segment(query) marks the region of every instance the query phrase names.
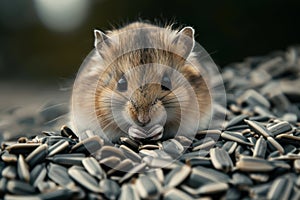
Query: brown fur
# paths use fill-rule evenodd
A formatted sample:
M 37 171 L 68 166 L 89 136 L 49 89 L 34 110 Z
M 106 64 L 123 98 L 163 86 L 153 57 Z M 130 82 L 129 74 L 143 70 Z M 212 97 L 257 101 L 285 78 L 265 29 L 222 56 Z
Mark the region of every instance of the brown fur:
M 209 88 L 201 74 L 200 68 L 194 68 L 195 65 L 199 66 L 197 59 L 190 54 L 185 54 L 186 48 L 184 44 L 174 42 L 178 35 L 178 30 L 172 30 L 170 26 L 162 28 L 153 25 L 137 22 L 120 29 L 111 31 L 106 34 L 113 40 L 109 41 L 104 41 L 97 49 L 102 62 L 100 67 L 104 69 L 98 77 L 98 81 L 94 95 L 94 102 L 97 118 L 103 131 L 111 141 L 117 141 L 120 136 L 126 136 L 129 126 L 140 121 L 154 120 L 150 118 L 154 116 L 159 116 L 160 112 L 167 112 L 167 118 L 165 124 L 164 139 L 174 136 L 182 120 L 182 114 L 193 112 L 198 109 L 203 120 L 200 119 L 200 126 L 203 127 L 207 121 L 206 117 L 210 115 L 211 103 L 211 98 L 209 94 Z M 192 87 L 196 95 L 198 106 L 191 101 L 189 97 L 190 92 L 185 84 L 176 78 L 175 74 L 169 69 L 174 69 L 184 76 Z M 172 91 L 165 91 L 161 89 L 160 82 L 165 72 L 169 75 L 173 86 Z M 127 77 L 128 85 L 128 92 L 119 92 L 116 88 L 118 80 L 125 74 L 129 76 Z M 123 113 L 131 119 L 124 119 L 124 123 L 122 128 L 118 127 L 118 123 L 114 119 L 112 110 L 118 114 Z M 137 42 L 141 42 L 146 46 L 158 46 L 159 48 L 136 49 L 138 46 Z M 196 119 L 191 118 L 183 121 L 185 123 L 193 123 Z M 118 41 L 114 41 L 114 36 L 118 36 Z M 169 68 L 159 67 L 160 65 L 171 67 Z

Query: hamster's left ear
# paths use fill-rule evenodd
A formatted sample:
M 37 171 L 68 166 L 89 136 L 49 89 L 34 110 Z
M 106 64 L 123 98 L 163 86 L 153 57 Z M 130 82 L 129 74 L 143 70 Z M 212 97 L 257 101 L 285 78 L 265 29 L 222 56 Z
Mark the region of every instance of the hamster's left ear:
M 95 36 L 94 45 L 97 50 L 99 50 L 103 45 L 104 44 L 109 45 L 112 41 L 110 37 L 103 33 L 102 31 L 98 30 L 95 29 L 94 32 L 94 38 Z
M 195 32 L 193 28 L 189 26 L 188 26 L 186 27 L 185 27 L 178 32 L 177 35 L 173 41 L 173 42 L 178 48 L 181 57 L 187 58 L 192 51 L 193 50 L 195 41 L 194 40 L 194 34 Z

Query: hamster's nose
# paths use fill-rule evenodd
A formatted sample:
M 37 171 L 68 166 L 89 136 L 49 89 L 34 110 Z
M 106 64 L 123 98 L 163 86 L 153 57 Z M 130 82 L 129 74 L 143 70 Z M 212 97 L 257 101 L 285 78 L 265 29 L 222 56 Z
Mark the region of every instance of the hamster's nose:
M 138 115 L 138 119 L 137 122 L 138 120 L 138 125 L 144 127 L 142 126 L 146 126 L 151 120 L 149 116 L 145 115 Z

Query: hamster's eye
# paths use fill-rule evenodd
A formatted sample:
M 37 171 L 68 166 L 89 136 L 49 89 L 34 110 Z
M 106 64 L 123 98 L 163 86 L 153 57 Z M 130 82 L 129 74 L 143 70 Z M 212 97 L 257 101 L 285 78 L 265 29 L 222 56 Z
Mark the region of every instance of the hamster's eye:
M 127 90 L 127 84 L 128 86 L 127 82 L 127 78 L 126 80 L 125 76 L 122 76 L 119 80 L 117 84 L 117 90 L 121 92 L 123 92 Z
M 167 74 L 166 74 L 165 73 L 161 81 L 161 89 L 164 90 L 171 90 L 172 88 L 172 86 L 170 78 Z

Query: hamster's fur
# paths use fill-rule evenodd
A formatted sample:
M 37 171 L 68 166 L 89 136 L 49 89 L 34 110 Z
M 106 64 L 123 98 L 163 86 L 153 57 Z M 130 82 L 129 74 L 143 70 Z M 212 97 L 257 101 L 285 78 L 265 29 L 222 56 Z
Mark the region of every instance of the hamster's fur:
M 212 101 L 207 80 L 202 74 L 199 60 L 193 50 L 194 46 L 194 28 L 186 27 L 180 30 L 172 30 L 172 26 L 161 27 L 146 23 L 136 22 L 122 28 L 106 32 L 95 30 L 95 48 L 84 62 L 74 85 L 72 97 L 71 114 L 71 124 L 82 139 L 89 136 L 84 130 L 89 130 L 109 141 L 116 143 L 121 136 L 129 137 L 128 132 L 130 127 L 136 127 L 146 134 L 153 127 L 158 124 L 164 128 L 162 139 L 173 138 L 176 134 L 190 136 L 197 131 L 206 127 L 210 118 Z

